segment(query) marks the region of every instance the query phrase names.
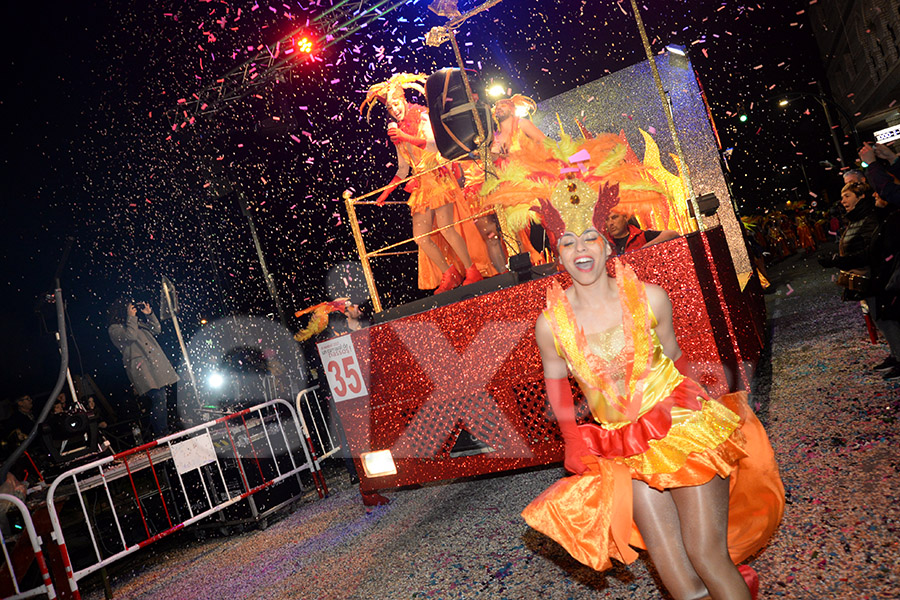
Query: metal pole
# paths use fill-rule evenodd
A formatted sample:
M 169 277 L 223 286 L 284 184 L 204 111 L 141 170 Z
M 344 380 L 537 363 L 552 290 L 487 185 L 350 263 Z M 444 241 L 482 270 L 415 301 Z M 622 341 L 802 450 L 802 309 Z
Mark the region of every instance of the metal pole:
M 663 86 L 646 31 L 635 0 L 630 0 L 636 22 L 656 86 L 663 104 L 664 111 L 669 129 L 671 133 L 681 169 L 682 182 L 687 196 L 687 202 L 693 209 L 695 222 L 699 231 L 705 230 L 705 224 L 701 216 L 697 199 L 692 186 L 689 170 L 675 125 L 673 112 L 668 94 Z
M 348 218 L 357 248 L 370 296 L 373 303 L 373 308 L 376 313 L 383 311 L 371 269 L 369 258 L 364 245 L 356 214 L 351 192 L 348 190 L 343 193 L 343 197 L 348 215 Z
M 823 108 L 834 146 L 838 156 L 838 158 L 842 166 L 846 167 L 847 165 L 843 155 L 835 129 L 836 129 L 829 109 L 826 101 L 822 97 L 814 96 L 816 100 Z
M 812 192 L 807 175 L 804 164 L 801 162 L 797 163 L 799 164 L 803 177 L 805 183 L 808 191 L 811 195 Z
M 189 377 L 195 393 L 197 392 L 197 386 L 195 377 L 179 325 L 178 319 L 173 306 L 171 298 L 170 291 L 167 281 L 162 282 L 164 292 L 170 315 L 171 315 L 176 334 L 185 362 Z
M 238 201 L 243 214 L 247 219 L 252 237 L 261 267 L 264 279 L 270 295 L 275 303 L 279 316 L 281 322 L 285 329 L 289 329 L 287 318 L 281 302 L 273 279 L 269 271 L 265 260 L 264 255 L 254 222 L 248 209 L 245 196 L 242 192 L 237 192 Z

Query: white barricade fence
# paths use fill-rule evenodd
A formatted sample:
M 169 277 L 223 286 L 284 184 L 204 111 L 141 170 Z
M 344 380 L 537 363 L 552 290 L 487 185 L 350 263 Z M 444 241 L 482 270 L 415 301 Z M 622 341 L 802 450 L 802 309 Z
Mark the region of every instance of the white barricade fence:
M 315 450 L 314 459 L 319 463 L 323 460 L 341 451 L 341 438 L 337 433 L 340 426 L 334 405 L 327 390 L 320 390 L 320 385 L 315 385 L 300 392 L 296 399 L 296 409 L 302 420 L 304 426 L 308 427 L 312 445 Z
M 0 528 L 0 544 L 5 562 L 4 568 L 0 572 L 0 593 L 6 594 L 11 590 L 13 594 L 3 596 L 7 600 L 15 600 L 45 595 L 50 600 L 57 597 L 41 547 L 41 540 L 37 534 L 28 508 L 19 498 L 6 494 L 0 494 L 0 509 L 5 512 L 8 524 L 12 506 L 16 508 L 21 516 L 23 530 L 15 541 Z M 36 563 L 41 583 L 26 590 L 22 590 L 23 581 L 28 574 L 32 563 Z
M 284 400 L 272 400 L 67 471 L 54 481 L 48 492 L 48 506 L 55 539 L 74 598 L 80 598 L 77 584 L 80 579 L 149 544 L 246 499 L 252 504 L 252 495 L 292 477 L 302 486 L 298 474 L 309 469 L 321 498 L 325 495 L 324 479 L 306 444 L 305 427 L 291 404 Z

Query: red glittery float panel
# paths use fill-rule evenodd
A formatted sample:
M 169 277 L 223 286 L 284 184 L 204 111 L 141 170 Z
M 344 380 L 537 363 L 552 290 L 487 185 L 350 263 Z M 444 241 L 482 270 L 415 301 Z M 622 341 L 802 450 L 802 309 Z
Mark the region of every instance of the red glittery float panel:
M 730 256 L 726 238 L 720 226 L 701 233 L 692 233 L 677 239 L 624 255 L 622 259 L 631 265 L 641 280 L 659 285 L 666 290 L 672 302 L 674 326 L 680 347 L 691 362 L 693 375 L 715 397 L 740 389 L 749 389 L 749 382 L 763 346 L 762 326 L 765 316 L 761 314 L 757 295 L 750 289 L 742 293 Z
M 370 395 L 336 404 L 359 473 L 363 492 L 516 469 L 562 461 L 563 443 L 546 401 L 541 364 L 532 326 L 545 304 L 545 290 L 554 276 L 568 285 L 569 277 L 563 273 L 372 327 L 352 334 L 357 355 Z M 722 229 L 713 229 L 649 247 L 623 257 L 643 280 L 663 286 L 672 298 L 676 333 L 682 348 L 714 396 L 746 385 L 750 373 L 742 367 L 757 360 L 761 346 L 747 302 L 740 291 Z M 390 449 L 398 471 L 395 475 L 367 479 L 358 457 L 362 452 Z M 453 449 L 464 430 L 492 451 L 459 456 Z M 580 401 L 580 415 L 587 417 L 587 407 Z M 582 398 L 575 385 L 576 398 Z

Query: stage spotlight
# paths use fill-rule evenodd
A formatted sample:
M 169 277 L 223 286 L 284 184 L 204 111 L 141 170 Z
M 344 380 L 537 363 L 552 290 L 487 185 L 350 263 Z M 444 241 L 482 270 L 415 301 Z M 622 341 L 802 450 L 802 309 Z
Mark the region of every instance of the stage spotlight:
M 298 51 L 307 54 L 311 54 L 313 50 L 313 42 L 308 36 L 304 36 L 299 39 L 295 41 L 295 45 Z
M 789 103 L 790 102 L 786 99 L 781 99 L 778 104 L 782 107 L 787 106 Z
M 506 89 L 500 84 L 493 84 L 487 91 L 488 95 L 495 98 L 498 98 L 506 95 Z
M 378 451 L 363 453 L 359 456 L 363 465 L 365 473 L 367 477 L 378 477 L 397 474 L 397 470 L 390 451 L 386 449 Z
M 686 56 L 686 49 L 684 46 L 673 44 L 669 44 L 671 45 L 666 46 L 666 50 L 671 53 L 676 54 L 680 56 Z
M 224 383 L 224 379 L 223 375 L 217 372 L 213 372 L 208 378 L 207 382 L 209 386 L 214 389 L 221 388 Z

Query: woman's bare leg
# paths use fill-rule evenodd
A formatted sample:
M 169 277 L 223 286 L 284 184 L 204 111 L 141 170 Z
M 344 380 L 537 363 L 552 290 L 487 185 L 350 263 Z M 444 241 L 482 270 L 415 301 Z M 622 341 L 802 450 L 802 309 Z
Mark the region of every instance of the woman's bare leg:
M 442 235 L 462 262 L 464 267 L 468 269 L 473 264 L 464 240 L 455 227 L 450 227 L 441 231 Z M 454 221 L 453 203 L 442 206 L 434 210 L 436 223 L 438 228 L 444 227 L 453 223 Z
M 675 600 L 700 600 L 709 597 L 706 587 L 690 560 L 682 540 L 682 527 L 679 517 L 679 511 L 669 491 L 659 491 L 638 480 L 633 480 L 633 516 L 655 567 L 666 588 Z
M 426 236 L 416 240 L 416 243 L 429 259 L 436 264 L 442 273 L 446 271 L 449 267 L 440 250 L 430 236 Z M 434 224 L 434 211 L 430 209 L 423 212 L 412 214 L 412 221 L 413 237 L 429 233 L 435 229 Z
M 485 215 L 475 220 L 475 223 L 481 235 L 485 242 L 490 260 L 498 273 L 502 273 L 508 270 L 506 264 L 506 259 L 499 233 L 499 228 L 495 218 L 491 215 Z
M 750 592 L 743 578 L 729 556 L 727 544 L 729 481 L 716 475 L 712 480 L 702 485 L 671 489 L 671 495 L 677 508 L 681 526 L 681 536 L 684 547 L 696 572 L 704 582 L 713 599 L 750 600 Z

